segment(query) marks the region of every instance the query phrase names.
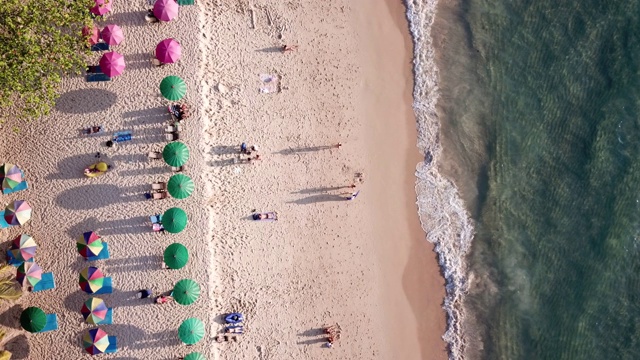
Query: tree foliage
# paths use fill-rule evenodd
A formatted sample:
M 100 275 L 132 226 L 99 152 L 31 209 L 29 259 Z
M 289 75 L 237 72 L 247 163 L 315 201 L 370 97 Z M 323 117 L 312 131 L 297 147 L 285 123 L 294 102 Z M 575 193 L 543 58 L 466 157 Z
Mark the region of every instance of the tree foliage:
M 7 275 L 12 275 L 11 269 L 13 268 L 7 264 L 0 264 L 0 299 L 5 300 L 14 300 L 19 299 L 22 295 L 22 291 L 16 287 L 17 282 L 11 277 Z
M 35 117 L 48 114 L 55 103 L 58 87 L 63 75 L 78 71 L 86 66 L 87 43 L 82 34 L 82 29 L 85 25 L 92 26 L 92 21 L 89 10 L 95 1 L 87 0 L 0 0 L 0 107 L 13 106 L 12 116 L 20 118 Z

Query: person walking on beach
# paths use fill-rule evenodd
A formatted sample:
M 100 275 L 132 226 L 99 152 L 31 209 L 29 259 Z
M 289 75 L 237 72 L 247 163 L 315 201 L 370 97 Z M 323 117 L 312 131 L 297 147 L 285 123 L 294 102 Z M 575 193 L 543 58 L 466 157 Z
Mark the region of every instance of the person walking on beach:
M 358 191 L 357 191 L 353 193 L 348 197 L 347 196 L 346 200 L 353 200 L 359 195 L 360 191 L 359 189 Z
M 283 45 L 281 48 L 281 52 L 283 53 L 290 52 L 294 51 L 298 49 L 298 46 L 296 45 Z

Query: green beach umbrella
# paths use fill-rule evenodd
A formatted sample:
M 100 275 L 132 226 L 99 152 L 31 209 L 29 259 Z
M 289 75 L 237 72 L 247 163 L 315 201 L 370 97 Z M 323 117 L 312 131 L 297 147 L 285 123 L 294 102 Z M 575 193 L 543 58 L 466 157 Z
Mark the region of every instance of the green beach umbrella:
M 165 249 L 163 258 L 166 265 L 171 269 L 179 269 L 183 267 L 187 264 L 189 258 L 189 254 L 187 248 L 183 245 L 179 243 L 173 243 Z
M 37 307 L 29 307 L 23 311 L 20 317 L 20 323 L 23 328 L 27 331 L 34 333 L 41 331 L 46 325 L 47 320 L 46 315 L 43 310 Z
M 186 227 L 188 220 L 186 212 L 183 209 L 174 207 L 169 209 L 162 215 L 161 222 L 165 230 L 171 233 L 178 233 L 182 231 Z
M 181 99 L 186 93 L 187 88 L 184 80 L 179 77 L 175 76 L 167 76 L 161 81 L 160 86 L 160 90 L 162 95 L 167 99 L 171 101 L 177 101 Z
M 196 352 L 194 352 L 189 354 L 184 357 L 184 360 L 207 360 L 205 356 L 200 353 Z
M 182 279 L 176 283 L 174 287 L 172 296 L 177 303 L 183 305 L 189 305 L 195 302 L 198 298 L 200 294 L 200 287 L 198 283 L 191 279 Z
M 194 318 L 188 318 L 181 324 L 178 330 L 178 334 L 182 342 L 188 345 L 195 344 L 203 338 L 205 333 L 205 329 L 204 325 L 200 319 Z
M 173 167 L 181 167 L 186 163 L 189 158 L 190 153 L 188 148 L 185 144 L 181 142 L 176 141 L 168 144 L 164 147 L 162 154 L 163 158 L 167 164 Z
M 177 199 L 183 199 L 189 197 L 192 193 L 195 187 L 193 182 L 191 178 L 183 174 L 174 174 L 169 180 L 167 184 L 167 190 L 171 196 Z

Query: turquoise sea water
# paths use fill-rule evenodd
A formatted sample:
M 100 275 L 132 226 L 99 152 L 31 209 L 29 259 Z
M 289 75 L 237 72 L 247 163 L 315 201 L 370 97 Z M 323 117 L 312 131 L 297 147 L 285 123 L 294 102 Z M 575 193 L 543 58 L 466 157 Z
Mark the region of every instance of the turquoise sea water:
M 458 165 L 449 173 L 456 179 L 477 225 L 469 258 L 472 286 L 464 304 L 471 319 L 465 330 L 471 340 L 468 349 L 473 358 L 490 359 L 640 359 L 640 0 L 465 0 L 443 12 L 453 29 L 446 35 L 448 42 L 438 50 L 445 53 L 438 65 L 441 73 L 442 114 L 445 156 Z

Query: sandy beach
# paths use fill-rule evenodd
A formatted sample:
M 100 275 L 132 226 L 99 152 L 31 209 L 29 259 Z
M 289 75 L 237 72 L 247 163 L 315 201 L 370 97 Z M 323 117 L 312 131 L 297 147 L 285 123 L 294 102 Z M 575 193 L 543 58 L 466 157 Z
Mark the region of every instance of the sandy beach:
M 22 166 L 30 189 L 3 197 L 3 205 L 14 199 L 28 199 L 35 211 L 30 224 L 1 231 L 3 250 L 20 233 L 32 234 L 39 246 L 35 262 L 56 275 L 56 290 L 26 294 L 16 303 L 3 303 L 0 324 L 13 330 L 16 337 L 8 346 L 16 359 L 89 359 L 79 344 L 81 332 L 92 327 L 84 323 L 79 309 L 88 296 L 78 288 L 78 271 L 88 265 L 75 250 L 75 238 L 85 231 L 96 230 L 109 244 L 111 258 L 96 263 L 114 281 L 114 294 L 101 296 L 114 311 L 114 324 L 101 327 L 118 338 L 119 352 L 101 357 L 117 359 L 174 359 L 196 350 L 213 359 L 445 359 L 444 283 L 432 248 L 418 222 L 414 171 L 422 159 L 416 147 L 416 126 L 412 108 L 412 48 L 402 4 L 390 0 L 305 2 L 208 0 L 181 7 L 177 20 L 161 24 L 144 24 L 144 5 L 114 1 L 112 15 L 98 25 L 122 25 L 126 40 L 113 49 L 123 54 L 128 66 L 122 75 L 104 83 L 87 83 L 82 76 L 65 79 L 55 111 L 49 117 L 26 124 L 4 123 L 5 138 L 0 145 L 0 160 Z M 146 153 L 164 148 L 163 128 L 170 118 L 157 86 L 166 75 L 180 75 L 189 86 L 185 99 L 194 110 L 179 137 L 192 151 L 185 173 L 195 179 L 196 191 L 189 199 L 146 200 L 143 195 L 153 181 L 167 181 L 172 171 L 162 160 L 149 160 Z M 143 287 L 165 292 L 182 278 L 193 278 L 203 287 L 203 294 L 193 306 L 159 305 L 133 297 Z M 58 315 L 60 330 L 30 335 L 16 322 L 22 308 L 35 305 Z M 149 217 L 174 206 L 182 207 L 190 217 L 186 230 L 178 234 L 152 233 Z M 150 54 L 160 40 L 171 37 L 183 44 L 180 62 L 157 68 L 150 65 Z M 207 326 L 205 340 L 187 349 L 177 338 L 178 325 L 188 317 L 200 317 Z M 222 314 L 238 311 L 245 315 L 245 332 L 236 343 L 217 343 L 213 338 L 224 329 Z M 162 249 L 174 242 L 184 243 L 192 254 L 188 266 L 179 270 L 161 270 Z M 114 167 L 106 175 L 92 179 L 82 177 L 82 169 L 93 162 L 96 151 Z M 342 327 L 342 338 L 329 350 L 321 327 L 337 323 Z M 115 131 L 132 130 L 133 140 L 109 149 L 102 145 Z M 242 142 L 257 146 L 260 159 L 248 163 L 238 149 Z M 103 124 L 107 132 L 94 136 L 80 136 L 79 128 Z M 261 222 L 250 219 L 253 212 L 277 212 L 279 220 Z M 299 47 L 295 51 L 281 53 L 284 44 Z M 361 191 L 355 200 L 346 200 L 354 191 Z

